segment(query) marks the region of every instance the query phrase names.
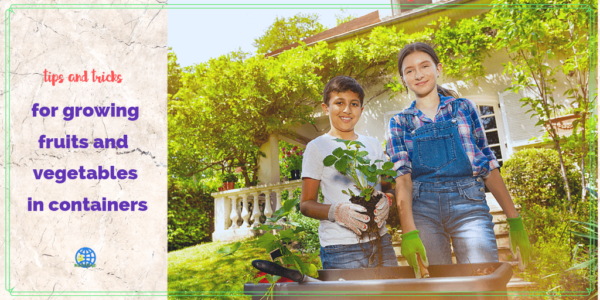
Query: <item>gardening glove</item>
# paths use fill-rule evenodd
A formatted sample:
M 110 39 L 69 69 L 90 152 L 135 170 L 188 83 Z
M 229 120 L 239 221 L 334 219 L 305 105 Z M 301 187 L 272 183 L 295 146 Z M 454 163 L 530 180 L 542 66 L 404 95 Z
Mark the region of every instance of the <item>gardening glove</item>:
M 518 257 L 518 268 L 522 271 L 526 268 L 530 260 L 531 246 L 520 215 L 516 218 L 506 218 L 510 228 L 509 230 L 510 248 L 512 255 Z
M 421 240 L 418 235 L 419 231 L 418 230 L 414 230 L 400 236 L 402 237 L 401 245 L 401 255 L 406 258 L 407 262 L 413 269 L 415 273 L 415 278 L 421 278 L 421 272 L 419 264 L 417 260 L 417 252 L 420 256 L 421 262 L 426 269 L 429 265 L 425 249 Z
M 390 200 L 386 194 L 382 192 L 378 191 L 372 196 L 374 196 L 379 194 L 383 195 L 382 196 L 378 203 L 377 203 L 375 211 L 374 210 L 375 219 L 374 219 L 377 224 L 378 228 L 381 228 L 384 222 L 388 219 L 390 207 Z
M 362 206 L 350 203 L 336 203 L 331 206 L 328 213 L 328 218 L 330 221 L 339 223 L 339 224 L 348 228 L 355 232 L 356 235 L 361 235 L 361 231 L 367 230 L 367 224 L 371 218 L 358 212 L 367 212 L 367 209 Z

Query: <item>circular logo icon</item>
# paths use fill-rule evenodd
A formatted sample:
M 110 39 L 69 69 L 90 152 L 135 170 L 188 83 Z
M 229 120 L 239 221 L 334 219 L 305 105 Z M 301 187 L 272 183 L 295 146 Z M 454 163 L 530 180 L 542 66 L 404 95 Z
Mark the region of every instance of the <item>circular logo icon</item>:
M 87 268 L 93 266 L 96 260 L 96 255 L 94 251 L 90 248 L 84 247 L 80 249 L 79 249 L 76 254 L 75 256 L 76 262 L 80 267 Z

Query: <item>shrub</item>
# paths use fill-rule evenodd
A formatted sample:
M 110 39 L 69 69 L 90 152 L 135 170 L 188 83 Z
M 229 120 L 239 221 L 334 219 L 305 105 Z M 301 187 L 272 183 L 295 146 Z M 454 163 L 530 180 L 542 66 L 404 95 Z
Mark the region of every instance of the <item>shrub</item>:
M 303 250 L 303 252 L 313 253 L 317 253 L 320 248 L 320 243 L 319 239 L 318 230 L 320 224 L 319 220 L 304 216 L 300 211 L 297 210 L 289 214 L 290 219 L 293 223 L 297 223 L 305 229 L 301 234 L 300 241 L 300 246 Z
M 213 222 L 214 198 L 192 179 L 179 179 L 169 178 L 168 187 L 168 251 L 176 250 L 203 242 L 210 241 L 210 235 L 213 230 Z
M 535 205 L 540 205 L 546 207 L 560 207 L 565 208 L 569 206 L 566 202 L 566 191 L 562 177 L 558 153 L 552 149 L 533 149 L 525 149 L 517 152 L 506 161 L 501 169 L 503 179 L 509 192 L 516 203 L 525 207 L 529 207 Z M 563 156 L 567 173 L 573 206 L 580 200 L 581 194 L 581 175 L 574 165 L 572 159 L 567 156 Z

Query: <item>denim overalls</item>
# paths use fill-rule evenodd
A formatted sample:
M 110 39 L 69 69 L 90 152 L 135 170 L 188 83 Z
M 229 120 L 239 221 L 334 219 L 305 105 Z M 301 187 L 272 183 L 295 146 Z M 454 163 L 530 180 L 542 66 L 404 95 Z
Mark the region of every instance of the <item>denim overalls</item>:
M 413 211 L 414 221 L 426 251 L 430 265 L 452 264 L 451 249 L 452 245 L 458 264 L 462 264 L 499 261 L 493 222 L 485 198 L 484 182 L 482 178 L 473 176 L 472 165 L 463 148 L 457 122 L 458 101 L 451 101 L 452 109 L 452 120 L 428 123 L 411 132 L 413 143 L 413 149 L 411 161 L 412 167 L 411 177 L 413 182 Z M 410 128 L 415 128 L 412 118 L 407 118 Z

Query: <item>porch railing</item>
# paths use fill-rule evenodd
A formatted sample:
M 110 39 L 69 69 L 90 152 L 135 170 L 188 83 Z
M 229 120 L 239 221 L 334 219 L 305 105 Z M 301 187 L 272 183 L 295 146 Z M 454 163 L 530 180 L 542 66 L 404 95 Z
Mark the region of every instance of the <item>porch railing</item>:
M 293 192 L 297 189 L 301 188 L 302 180 L 295 180 L 281 183 L 261 185 L 247 188 L 243 188 L 224 191 L 210 194 L 215 198 L 214 214 L 215 230 L 212 235 L 213 241 L 218 241 L 229 242 L 253 236 L 257 233 L 253 228 L 269 222 L 265 221 L 272 216 L 274 211 L 278 210 L 281 206 L 282 194 L 285 190 L 289 192 L 290 197 L 293 197 Z

